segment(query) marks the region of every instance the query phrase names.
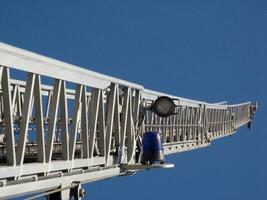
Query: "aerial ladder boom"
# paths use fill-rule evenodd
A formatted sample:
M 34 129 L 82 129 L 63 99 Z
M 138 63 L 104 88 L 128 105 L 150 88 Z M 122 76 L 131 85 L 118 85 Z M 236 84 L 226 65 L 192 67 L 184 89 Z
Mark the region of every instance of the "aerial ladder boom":
M 210 145 L 213 140 L 234 134 L 239 127 L 246 125 L 250 128 L 253 116 L 257 108 L 257 104 L 249 102 L 239 104 L 229 105 L 225 102 L 213 103 L 192 100 L 167 94 L 146 89 L 141 85 L 101 74 L 9 45 L 0 42 L 0 199 L 43 192 L 49 198 L 68 199 L 70 195 L 78 199 L 83 196 L 81 184 L 117 176 L 133 174 L 141 169 L 170 166 L 163 163 L 142 163 L 142 136 L 148 132 L 155 132 L 159 134 L 163 151 L 165 155 L 201 148 Z M 161 97 L 170 98 L 174 106 L 172 111 L 169 115 L 163 116 L 153 110 L 156 101 Z

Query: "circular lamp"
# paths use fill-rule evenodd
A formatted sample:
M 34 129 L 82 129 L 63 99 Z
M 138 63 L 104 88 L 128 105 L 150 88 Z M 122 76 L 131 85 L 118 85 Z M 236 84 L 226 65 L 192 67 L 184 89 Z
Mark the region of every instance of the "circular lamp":
M 166 96 L 160 96 L 162 97 L 158 97 L 152 105 L 151 108 L 152 111 L 161 117 L 167 117 L 173 114 L 175 110 L 176 105 L 175 105 L 174 101 L 170 98 Z

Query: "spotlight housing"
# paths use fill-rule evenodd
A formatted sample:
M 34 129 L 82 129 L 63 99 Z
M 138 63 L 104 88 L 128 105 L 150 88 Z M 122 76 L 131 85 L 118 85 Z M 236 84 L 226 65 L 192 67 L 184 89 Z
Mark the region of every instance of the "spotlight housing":
M 152 105 L 150 109 L 152 109 L 150 110 L 158 115 L 158 116 L 163 117 L 167 117 L 173 114 L 174 114 L 175 108 L 176 106 L 173 100 L 173 99 L 170 98 L 166 96 L 160 96 L 162 97 L 158 97 Z

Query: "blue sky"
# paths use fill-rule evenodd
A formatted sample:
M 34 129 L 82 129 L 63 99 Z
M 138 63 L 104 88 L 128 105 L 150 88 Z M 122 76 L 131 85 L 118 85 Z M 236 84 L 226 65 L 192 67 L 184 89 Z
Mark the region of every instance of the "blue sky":
M 235 136 L 213 142 L 210 147 L 195 151 L 178 154 L 167 157 L 168 161 L 175 163 L 176 168 L 168 170 L 158 170 L 142 172 L 130 177 L 121 177 L 89 184 L 85 186 L 88 198 L 97 200 L 114 199 L 125 199 L 129 200 L 142 199 L 165 199 L 169 198 L 191 200 L 203 199 L 210 200 L 239 199 L 246 200 L 262 200 L 267 198 L 267 140 L 266 125 L 267 103 L 267 2 L 262 0 L 240 1 L 152 1 L 45 1 L 38 0 L 34 1 L 0 0 L 0 41 L 4 42 L 100 72 L 142 84 L 147 88 L 161 91 L 189 98 L 213 102 L 226 100 L 230 103 L 237 103 L 250 100 L 259 102 L 260 107 L 255 117 L 255 121 L 252 132 L 242 127 Z

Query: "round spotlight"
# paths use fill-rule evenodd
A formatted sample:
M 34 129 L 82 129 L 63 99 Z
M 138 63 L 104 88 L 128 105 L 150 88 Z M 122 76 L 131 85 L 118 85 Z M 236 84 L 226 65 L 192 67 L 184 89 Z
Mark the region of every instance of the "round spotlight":
M 158 97 L 152 105 L 151 108 L 152 111 L 161 117 L 167 117 L 173 114 L 175 110 L 176 105 L 175 105 L 173 100 L 170 98 L 166 96 L 160 96 L 162 97 Z

